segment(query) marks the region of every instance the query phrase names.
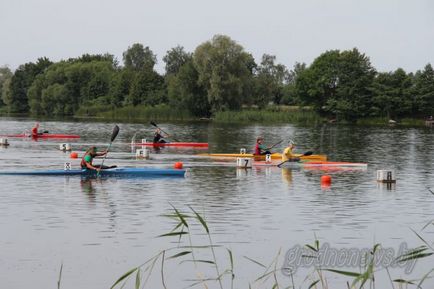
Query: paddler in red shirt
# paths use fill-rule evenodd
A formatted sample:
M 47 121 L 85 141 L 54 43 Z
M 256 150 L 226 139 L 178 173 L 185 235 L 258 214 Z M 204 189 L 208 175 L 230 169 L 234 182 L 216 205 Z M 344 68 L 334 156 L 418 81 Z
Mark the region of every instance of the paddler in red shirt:
M 37 137 L 38 135 L 38 133 L 39 123 L 35 123 L 35 125 L 31 130 L 31 136 L 33 137 Z
M 258 137 L 256 143 L 254 153 L 256 155 L 264 155 L 271 154 L 271 152 L 269 150 L 272 148 L 267 148 L 263 143 L 263 137 Z

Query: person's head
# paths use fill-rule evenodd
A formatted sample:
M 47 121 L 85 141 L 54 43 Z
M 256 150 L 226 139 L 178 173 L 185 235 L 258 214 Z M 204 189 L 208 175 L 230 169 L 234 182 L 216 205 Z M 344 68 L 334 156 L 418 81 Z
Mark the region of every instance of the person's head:
M 98 153 L 97 152 L 97 147 L 93 146 L 89 148 L 89 153 L 94 154 Z
M 161 129 L 159 128 L 157 128 L 156 131 L 157 134 L 161 134 Z
M 36 129 L 37 128 L 39 128 L 39 123 L 37 121 L 35 124 Z
M 263 137 L 259 136 L 261 137 L 257 137 L 257 143 L 262 143 L 263 141 Z

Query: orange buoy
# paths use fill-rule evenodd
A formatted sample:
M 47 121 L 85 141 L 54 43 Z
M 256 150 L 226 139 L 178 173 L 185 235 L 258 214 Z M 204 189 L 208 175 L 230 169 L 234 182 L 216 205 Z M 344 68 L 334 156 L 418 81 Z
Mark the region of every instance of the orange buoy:
M 327 175 L 323 175 L 322 177 L 321 175 L 321 185 L 328 186 L 331 184 L 331 176 Z
M 74 159 L 78 158 L 78 153 L 76 152 L 71 152 L 70 157 L 70 158 Z
M 177 162 L 174 164 L 174 168 L 177 169 L 182 169 L 183 167 L 183 163 L 181 162 Z

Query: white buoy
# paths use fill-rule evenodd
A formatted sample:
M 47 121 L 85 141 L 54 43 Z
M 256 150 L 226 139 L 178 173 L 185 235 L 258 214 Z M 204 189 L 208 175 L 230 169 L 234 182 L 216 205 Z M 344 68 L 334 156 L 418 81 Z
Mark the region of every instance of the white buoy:
M 252 158 L 237 158 L 237 168 L 252 168 Z
M 137 149 L 136 152 L 136 157 L 138 158 L 142 158 L 149 159 L 150 153 L 150 151 L 148 149 L 144 148 L 140 149 Z
M 377 170 L 377 182 L 388 183 L 394 183 L 396 182 L 396 178 L 394 170 Z
M 71 170 L 72 168 L 72 163 L 70 162 L 65 162 L 64 165 L 64 170 L 67 171 Z
M 63 151 L 71 151 L 72 149 L 72 148 L 71 144 L 67 143 L 63 143 L 59 145 L 59 149 Z
M 246 154 L 246 149 L 245 148 L 241 148 L 240 150 L 240 154 Z
M 8 139 L 4 138 L 0 138 L 0 145 L 3 146 L 8 146 L 9 144 Z

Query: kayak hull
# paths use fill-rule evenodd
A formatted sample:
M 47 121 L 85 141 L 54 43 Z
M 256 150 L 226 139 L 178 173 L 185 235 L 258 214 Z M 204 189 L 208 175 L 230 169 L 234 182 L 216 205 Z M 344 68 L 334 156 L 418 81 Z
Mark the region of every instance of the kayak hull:
M 148 142 L 144 143 L 133 143 L 130 145 L 137 146 L 144 146 L 163 147 L 208 147 L 208 143 L 188 142 L 178 142 L 158 143 L 153 143 Z
M 99 175 L 102 177 L 107 176 L 122 176 L 145 177 L 172 176 L 184 177 L 186 170 L 180 169 L 170 169 L 148 168 L 114 168 L 110 169 L 101 170 Z M 29 171 L 2 172 L 0 172 L 0 175 L 32 176 L 74 176 L 93 177 L 97 175 L 97 171 L 93 170 L 83 170 L 51 170 Z
M 33 136 L 29 134 L 25 134 L 5 135 L 0 135 L 0 137 L 22 138 L 27 138 L 40 139 L 38 138 L 45 139 L 49 138 L 64 139 L 76 139 L 81 137 L 79 135 L 61 134 L 50 134 L 44 133 L 37 136 Z
M 297 162 L 292 161 L 286 162 L 281 165 L 281 167 L 286 168 L 295 168 L 299 167 L 308 168 L 360 168 L 362 169 L 367 168 L 368 163 L 358 163 L 346 162 L 324 161 L 315 161 Z M 276 166 L 282 163 L 280 162 L 270 162 L 260 161 L 256 161 L 252 163 L 255 166 Z
M 216 158 L 236 158 L 240 157 L 249 158 L 253 158 L 257 161 L 260 161 L 265 160 L 265 155 L 242 154 L 236 153 L 238 154 L 217 153 L 214 153 L 210 154 L 200 154 L 198 155 L 205 156 Z M 314 155 L 304 156 L 301 154 L 295 154 L 294 156 L 299 158 L 303 160 L 322 161 L 326 161 L 328 156 L 324 155 Z M 273 160 L 281 159 L 282 155 L 279 153 L 274 153 L 270 155 Z

